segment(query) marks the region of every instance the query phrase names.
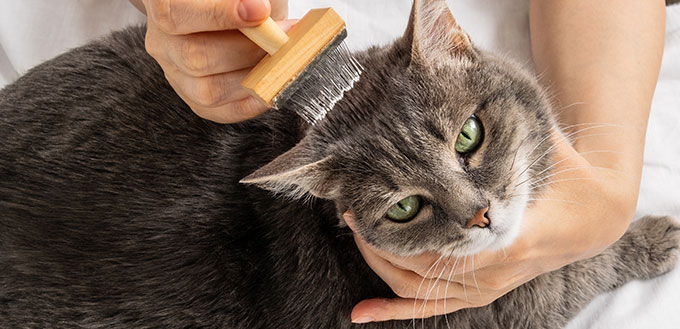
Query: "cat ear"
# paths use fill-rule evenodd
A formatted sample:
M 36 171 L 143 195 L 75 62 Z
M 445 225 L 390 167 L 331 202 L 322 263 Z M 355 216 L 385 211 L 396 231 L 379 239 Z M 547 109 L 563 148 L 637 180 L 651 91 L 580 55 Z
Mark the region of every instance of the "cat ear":
M 420 64 L 428 66 L 436 65 L 437 63 L 455 58 L 473 58 L 475 52 L 468 34 L 458 25 L 447 5 L 445 0 L 415 0 L 404 39 L 411 44 L 411 64 Z
M 335 160 L 332 156 L 317 160 L 312 160 L 311 152 L 307 151 L 304 140 L 288 151 L 276 158 L 272 161 L 241 180 L 240 183 L 253 184 L 276 193 L 284 194 L 294 198 L 304 197 L 308 193 L 318 198 L 335 199 L 339 197 L 339 191 L 331 175 Z

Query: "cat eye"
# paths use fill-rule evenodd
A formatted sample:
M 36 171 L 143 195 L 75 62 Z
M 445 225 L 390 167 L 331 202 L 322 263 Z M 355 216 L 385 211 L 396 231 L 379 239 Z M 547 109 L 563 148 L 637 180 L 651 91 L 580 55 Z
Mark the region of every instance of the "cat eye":
M 477 149 L 481 143 L 483 135 L 483 129 L 481 123 L 477 117 L 473 115 L 466 120 L 459 134 L 455 144 L 455 149 L 458 153 L 463 154 L 471 152 Z
M 386 216 L 390 220 L 398 222 L 405 222 L 409 221 L 415 217 L 418 213 L 420 209 L 421 205 L 421 199 L 419 195 L 414 195 L 405 198 L 401 200 L 395 204 L 387 211 Z

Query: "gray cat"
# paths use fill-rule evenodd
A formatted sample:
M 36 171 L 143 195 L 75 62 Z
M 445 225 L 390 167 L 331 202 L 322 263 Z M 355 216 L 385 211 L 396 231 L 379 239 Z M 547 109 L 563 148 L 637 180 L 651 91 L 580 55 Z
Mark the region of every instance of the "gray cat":
M 322 121 L 311 127 L 288 110 L 271 111 L 253 121 L 223 126 L 197 118 L 168 85 L 159 66 L 144 51 L 144 27 L 131 28 L 65 54 L 35 68 L 0 93 L 0 328 L 402 328 L 412 325 L 407 320 L 355 325 L 350 322 L 351 307 L 363 298 L 396 296 L 366 265 L 339 214 L 352 209 L 361 235 L 374 246 L 405 256 L 428 250 L 459 255 L 508 245 L 518 233 L 520 218 L 532 192 L 522 181 L 536 178 L 551 165 L 549 131 L 557 126 L 549 104 L 534 78 L 514 66 L 472 46 L 466 34 L 457 25 L 443 1 L 416 1 L 406 33 L 393 44 L 356 54 L 365 69 L 360 81 Z M 680 224 L 669 218 L 649 218 L 634 222 L 621 240 L 599 255 L 536 278 L 487 306 L 422 320 L 423 327 L 488 328 L 560 328 L 596 295 L 632 280 L 651 278 L 672 269 L 679 256 Z

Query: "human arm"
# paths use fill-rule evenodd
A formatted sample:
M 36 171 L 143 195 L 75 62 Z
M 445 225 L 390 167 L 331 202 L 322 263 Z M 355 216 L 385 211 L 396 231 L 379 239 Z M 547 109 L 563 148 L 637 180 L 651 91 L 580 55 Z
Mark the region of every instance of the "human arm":
M 130 0 L 133 5 L 148 16 L 146 43 L 147 51 L 161 66 L 169 83 L 177 93 L 191 108 L 196 114 L 206 119 L 222 123 L 230 123 L 252 118 L 266 111 L 267 107 L 253 97 L 247 90 L 240 86 L 240 82 L 250 70 L 266 53 L 235 29 L 257 25 L 270 16 L 276 21 L 286 19 L 288 8 L 287 0 L 223 0 L 219 1 L 203 0 Z M 289 29 L 296 21 L 286 20 L 278 23 L 285 30 Z
M 634 214 L 640 178 L 646 126 L 661 59 L 664 33 L 664 2 L 660 0 L 650 1 L 587 1 L 532 0 L 530 7 L 530 26 L 535 65 L 542 81 L 553 93 L 561 122 L 566 126 L 597 127 L 575 134 L 572 146 L 560 136 L 554 136 L 556 151 L 553 184 L 526 212 L 521 237 L 503 252 L 485 252 L 468 259 L 467 266 L 458 265 L 451 276 L 446 273 L 439 279 L 426 280 L 428 285 L 440 293 L 427 296 L 419 295 L 418 288 L 439 255 L 425 255 L 409 258 L 400 258 L 375 249 L 356 236 L 357 245 L 371 268 L 402 298 L 365 300 L 356 305 L 351 318 L 357 322 L 403 319 L 448 313 L 464 308 L 485 305 L 536 276 L 575 261 L 593 256 L 617 240 L 625 231 Z M 466 278 L 474 293 L 467 296 L 459 288 Z M 428 302 L 421 309 L 422 299 L 428 297 Z M 476 286 L 470 285 L 474 273 Z M 351 213 L 346 218 L 351 223 Z

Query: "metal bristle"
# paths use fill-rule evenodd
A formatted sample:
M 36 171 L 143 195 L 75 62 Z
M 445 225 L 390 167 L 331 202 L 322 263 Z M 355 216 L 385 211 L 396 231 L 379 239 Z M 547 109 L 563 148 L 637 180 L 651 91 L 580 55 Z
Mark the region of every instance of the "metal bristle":
M 342 40 L 346 34 L 338 36 L 337 42 L 332 42 L 323 53 L 317 56 L 318 61 L 309 65 L 305 70 L 284 93 L 275 100 L 276 107 L 283 107 L 281 105 L 294 111 L 309 123 L 313 125 L 324 117 L 344 95 L 346 91 L 350 90 L 359 79 L 363 68 L 351 54 L 347 46 Z

